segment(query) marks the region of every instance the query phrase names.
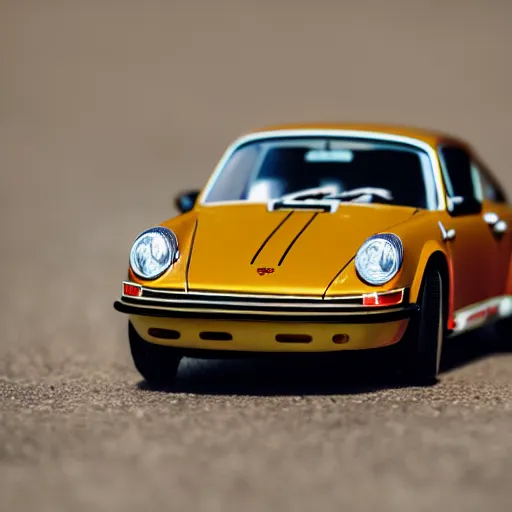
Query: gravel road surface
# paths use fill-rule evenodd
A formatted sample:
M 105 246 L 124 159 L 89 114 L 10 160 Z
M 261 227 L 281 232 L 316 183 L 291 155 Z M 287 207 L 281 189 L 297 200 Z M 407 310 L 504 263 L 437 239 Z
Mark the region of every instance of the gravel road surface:
M 214 512 L 342 510 L 392 512 L 445 510 L 510 511 L 512 498 L 512 352 L 495 351 L 487 333 L 464 338 L 448 347 L 439 384 L 423 388 L 402 388 L 380 380 L 366 364 L 300 366 L 270 362 L 184 361 L 174 392 L 149 391 L 134 369 L 128 353 L 126 317 L 112 310 L 125 274 L 129 248 L 138 232 L 175 214 L 173 199 L 177 191 L 202 185 L 227 143 L 243 131 L 275 122 L 357 120 L 415 124 L 454 132 L 472 141 L 511 191 L 510 130 L 512 123 L 512 3 L 504 1 L 343 2 L 315 1 L 211 2 L 4 0 L 0 1 L 0 227 L 2 233 L 0 307 L 0 509 L 26 511 L 93 511 L 177 510 Z

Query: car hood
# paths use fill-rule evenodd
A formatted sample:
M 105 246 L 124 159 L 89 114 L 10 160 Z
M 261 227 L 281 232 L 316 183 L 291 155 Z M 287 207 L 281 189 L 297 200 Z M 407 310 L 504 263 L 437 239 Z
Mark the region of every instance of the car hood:
M 189 250 L 186 276 L 187 286 L 190 291 L 204 291 L 304 295 L 323 295 L 331 282 L 350 261 L 366 238 L 374 234 L 388 230 L 411 217 L 417 211 L 413 208 L 382 205 L 343 204 L 334 212 L 295 210 L 268 211 L 266 205 L 256 204 L 242 205 L 238 204 L 198 208 L 196 230 Z

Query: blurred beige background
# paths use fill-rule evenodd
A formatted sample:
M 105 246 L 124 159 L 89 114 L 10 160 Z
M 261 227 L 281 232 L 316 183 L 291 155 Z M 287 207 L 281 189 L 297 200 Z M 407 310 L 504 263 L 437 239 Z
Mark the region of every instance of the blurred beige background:
M 177 190 L 202 186 L 227 144 L 240 133 L 265 124 L 293 121 L 372 121 L 414 124 L 454 132 L 474 143 L 511 192 L 510 129 L 512 122 L 512 3 L 505 0 L 399 1 L 233 1 L 36 1 L 0 0 L 0 153 L 2 253 L 2 283 L 0 316 L 3 328 L 1 350 L 10 352 L 16 344 L 29 344 L 32 354 L 48 350 L 49 339 L 56 343 L 55 357 L 82 350 L 91 354 L 124 356 L 125 319 L 113 311 L 111 303 L 117 297 L 131 242 L 141 230 L 175 214 L 172 201 Z

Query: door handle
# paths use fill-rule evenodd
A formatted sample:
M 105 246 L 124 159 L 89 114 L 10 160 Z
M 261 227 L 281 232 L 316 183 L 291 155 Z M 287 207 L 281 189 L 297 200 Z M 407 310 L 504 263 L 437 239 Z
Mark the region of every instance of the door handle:
M 503 220 L 499 220 L 494 224 L 493 229 L 493 233 L 497 235 L 503 235 L 508 229 L 508 223 Z
M 488 225 L 493 226 L 500 220 L 498 215 L 494 212 L 485 212 L 483 216 L 484 221 L 488 224 Z
M 486 212 L 483 216 L 484 221 L 492 228 L 493 234 L 500 236 L 504 234 L 508 229 L 508 225 L 505 221 L 500 219 L 498 215 L 494 212 Z

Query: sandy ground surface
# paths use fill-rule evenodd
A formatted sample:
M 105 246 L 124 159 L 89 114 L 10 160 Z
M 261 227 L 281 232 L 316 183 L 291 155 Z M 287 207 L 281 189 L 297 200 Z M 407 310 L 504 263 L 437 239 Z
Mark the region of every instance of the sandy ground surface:
M 510 511 L 512 460 L 512 353 L 492 353 L 484 338 L 462 341 L 449 349 L 439 384 L 429 388 L 399 388 L 368 382 L 368 372 L 318 368 L 302 369 L 265 363 L 185 362 L 175 394 L 147 391 L 130 361 L 126 337 L 126 319 L 111 308 L 125 276 L 129 246 L 139 231 L 175 214 L 172 197 L 181 189 L 201 186 L 227 143 L 241 132 L 275 122 L 354 120 L 405 123 L 450 130 L 474 143 L 511 192 L 510 129 L 512 118 L 512 3 L 503 1 L 357 2 L 301 1 L 209 2 L 0 0 L 0 225 L 2 236 L 0 306 L 0 509 L 21 511 L 170 509 L 207 511 L 328 510 L 430 511 L 436 509 Z

